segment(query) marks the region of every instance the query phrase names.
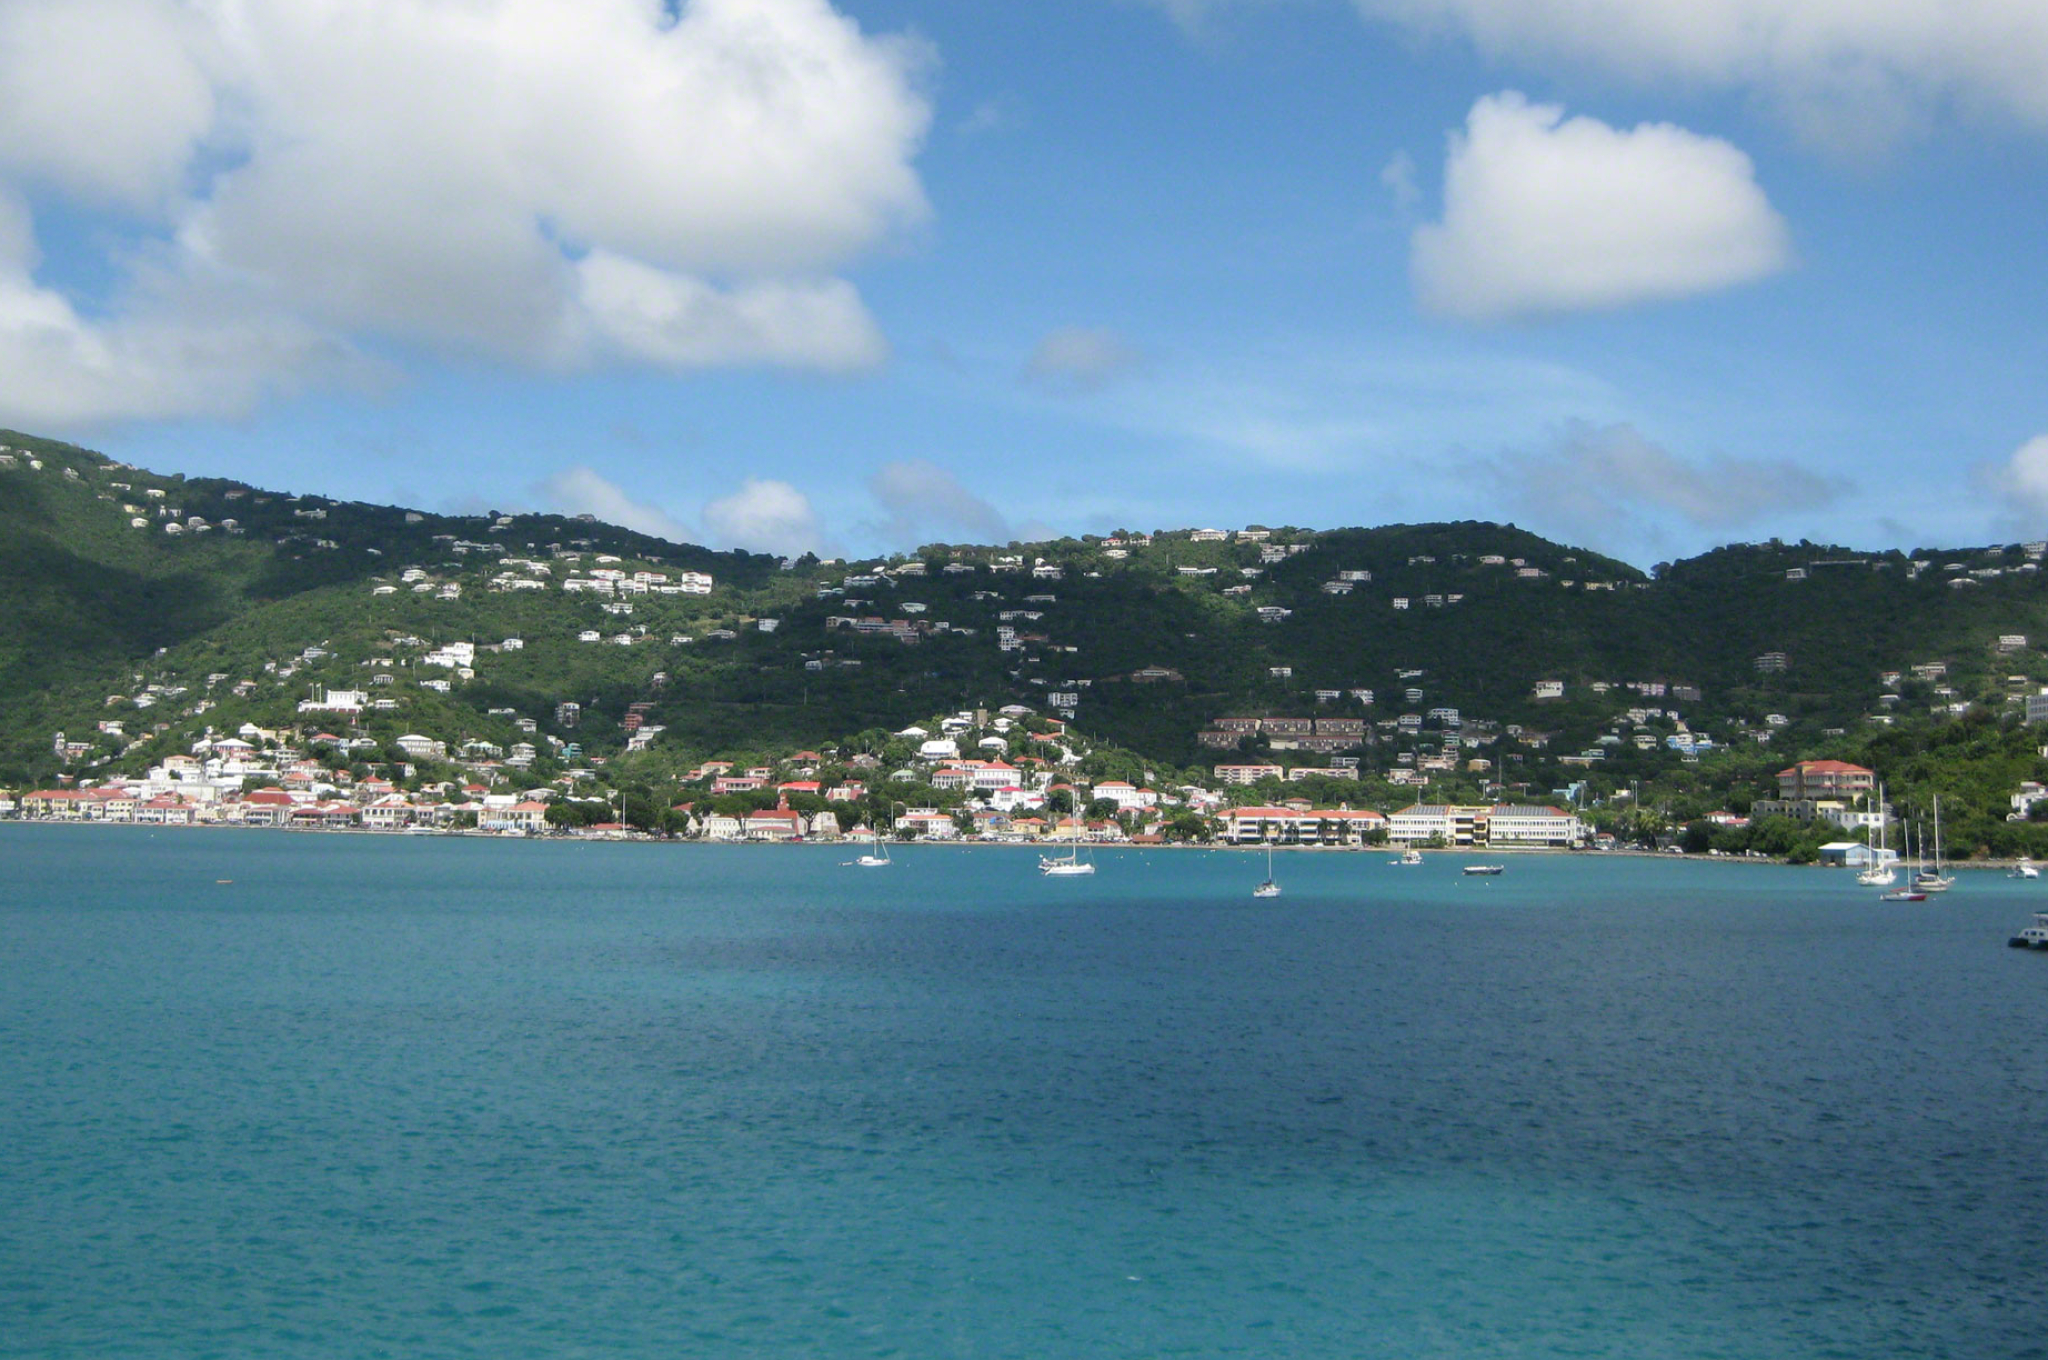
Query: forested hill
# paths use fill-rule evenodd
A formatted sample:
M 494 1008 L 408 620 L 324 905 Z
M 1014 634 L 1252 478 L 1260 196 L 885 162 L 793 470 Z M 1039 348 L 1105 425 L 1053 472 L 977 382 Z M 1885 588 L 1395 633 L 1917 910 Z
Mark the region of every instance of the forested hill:
M 1668 737 L 1706 738 L 1701 750 L 1815 751 L 1882 725 L 1983 706 L 2002 713 L 2047 679 L 2048 599 L 2035 544 L 1868 554 L 1807 543 L 1731 546 L 1645 574 L 1627 564 L 1492 523 L 1321 530 L 1259 525 L 1004 545 L 935 545 L 887 560 L 843 564 L 709 551 L 561 515 L 445 516 L 151 472 L 56 442 L 0 431 L 0 783 L 30 782 L 148 758 L 206 731 L 284 724 L 325 688 L 372 691 L 387 702 L 360 719 L 380 740 L 414 730 L 452 742 L 516 740 L 521 718 L 593 755 L 622 752 L 632 727 L 661 727 L 645 758 L 675 764 L 900 726 L 940 711 L 1017 703 L 1074 714 L 1092 735 L 1178 767 L 1240 757 L 1197 736 L 1227 717 L 1367 718 L 1366 768 L 1393 763 L 1411 726 L 1432 730 L 1455 708 L 1468 739 L 1511 732 L 1535 761 L 1605 748 L 1609 772 L 1679 756 Z M 452 642 L 477 648 L 470 663 L 434 666 L 422 659 Z M 683 593 L 685 572 L 709 575 L 709 593 Z M 566 589 L 616 572 L 618 590 Z M 572 729 L 556 713 L 563 700 L 579 705 Z

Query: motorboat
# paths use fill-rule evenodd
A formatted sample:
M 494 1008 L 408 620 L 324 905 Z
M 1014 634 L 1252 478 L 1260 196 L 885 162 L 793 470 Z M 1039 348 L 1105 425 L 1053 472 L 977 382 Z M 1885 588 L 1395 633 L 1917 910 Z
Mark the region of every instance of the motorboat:
M 1421 865 L 1424 861 L 1421 852 L 1412 847 L 1403 851 L 1401 855 L 1396 859 L 1388 861 L 1390 865 L 1404 867 Z
M 2025 928 L 2007 941 L 2009 946 L 2015 948 L 2029 948 L 2039 950 L 2048 950 L 2048 912 L 2036 912 L 2032 925 Z
M 1464 866 L 1462 871 L 1465 876 L 1497 876 L 1503 874 L 1505 866 L 1500 864 L 1473 864 Z
M 1928 900 L 1928 893 L 1910 887 L 1891 890 L 1882 894 L 1879 900 L 1884 901 L 1909 902 L 1924 902 Z
M 2039 868 L 2028 859 L 2023 857 L 2013 865 L 2008 874 L 2009 879 L 2035 880 L 2040 877 Z

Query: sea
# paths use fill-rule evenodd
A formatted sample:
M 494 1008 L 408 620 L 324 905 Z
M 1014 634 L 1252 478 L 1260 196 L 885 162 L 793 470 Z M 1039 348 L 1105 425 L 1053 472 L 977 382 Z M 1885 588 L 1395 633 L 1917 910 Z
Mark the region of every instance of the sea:
M 1042 879 L 1029 850 L 904 846 L 887 869 L 853 868 L 846 846 L 733 847 L 0 825 L 0 1356 L 13 1357 L 1377 1357 L 1851 1358 L 2048 1356 L 2048 956 L 2006 948 L 2048 887 L 1974 872 L 1928 904 L 1881 903 L 1842 872 L 1666 858 L 1516 855 L 1498 878 L 1464 877 L 1453 854 L 1401 869 L 1383 852 L 1279 854 L 1280 899 L 1253 900 L 1264 857 L 1223 851 L 1104 850 L 1093 878 Z

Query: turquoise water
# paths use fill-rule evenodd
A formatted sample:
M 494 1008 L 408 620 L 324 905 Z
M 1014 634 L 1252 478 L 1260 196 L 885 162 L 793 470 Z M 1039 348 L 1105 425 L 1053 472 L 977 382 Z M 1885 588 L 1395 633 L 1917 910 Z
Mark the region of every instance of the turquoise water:
M 1283 855 L 1277 903 L 1249 899 L 1264 860 L 1224 853 L 1106 853 L 1093 880 L 1040 880 L 1028 851 L 910 848 L 880 872 L 841 867 L 847 852 L 1 826 L 0 847 L 0 1355 L 50 1357 L 1258 1356 L 2013 1357 L 2048 1353 L 2048 958 L 2003 947 L 2048 892 L 1972 874 L 1943 903 L 1879 905 L 1837 873 L 1645 860 L 1515 858 L 1499 880 L 1462 879 L 1448 857 L 1397 870 L 1380 855 Z

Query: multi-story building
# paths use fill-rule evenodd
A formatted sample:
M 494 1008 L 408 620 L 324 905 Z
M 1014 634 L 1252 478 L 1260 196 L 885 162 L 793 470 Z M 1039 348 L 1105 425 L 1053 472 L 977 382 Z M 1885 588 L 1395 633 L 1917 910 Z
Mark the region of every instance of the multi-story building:
M 1837 760 L 1802 761 L 1778 773 L 1780 799 L 1787 801 L 1808 800 L 1852 800 L 1875 791 L 1875 775 L 1870 769 Z
M 1389 839 L 1396 843 L 1414 843 L 1435 840 L 1447 845 L 1474 845 L 1482 836 L 1491 808 L 1470 806 L 1417 804 L 1392 814 L 1387 820 Z
M 1485 841 L 1490 846 L 1531 846 L 1570 847 L 1584 838 L 1583 824 L 1575 814 L 1556 807 L 1501 804 L 1488 809 L 1485 824 Z

